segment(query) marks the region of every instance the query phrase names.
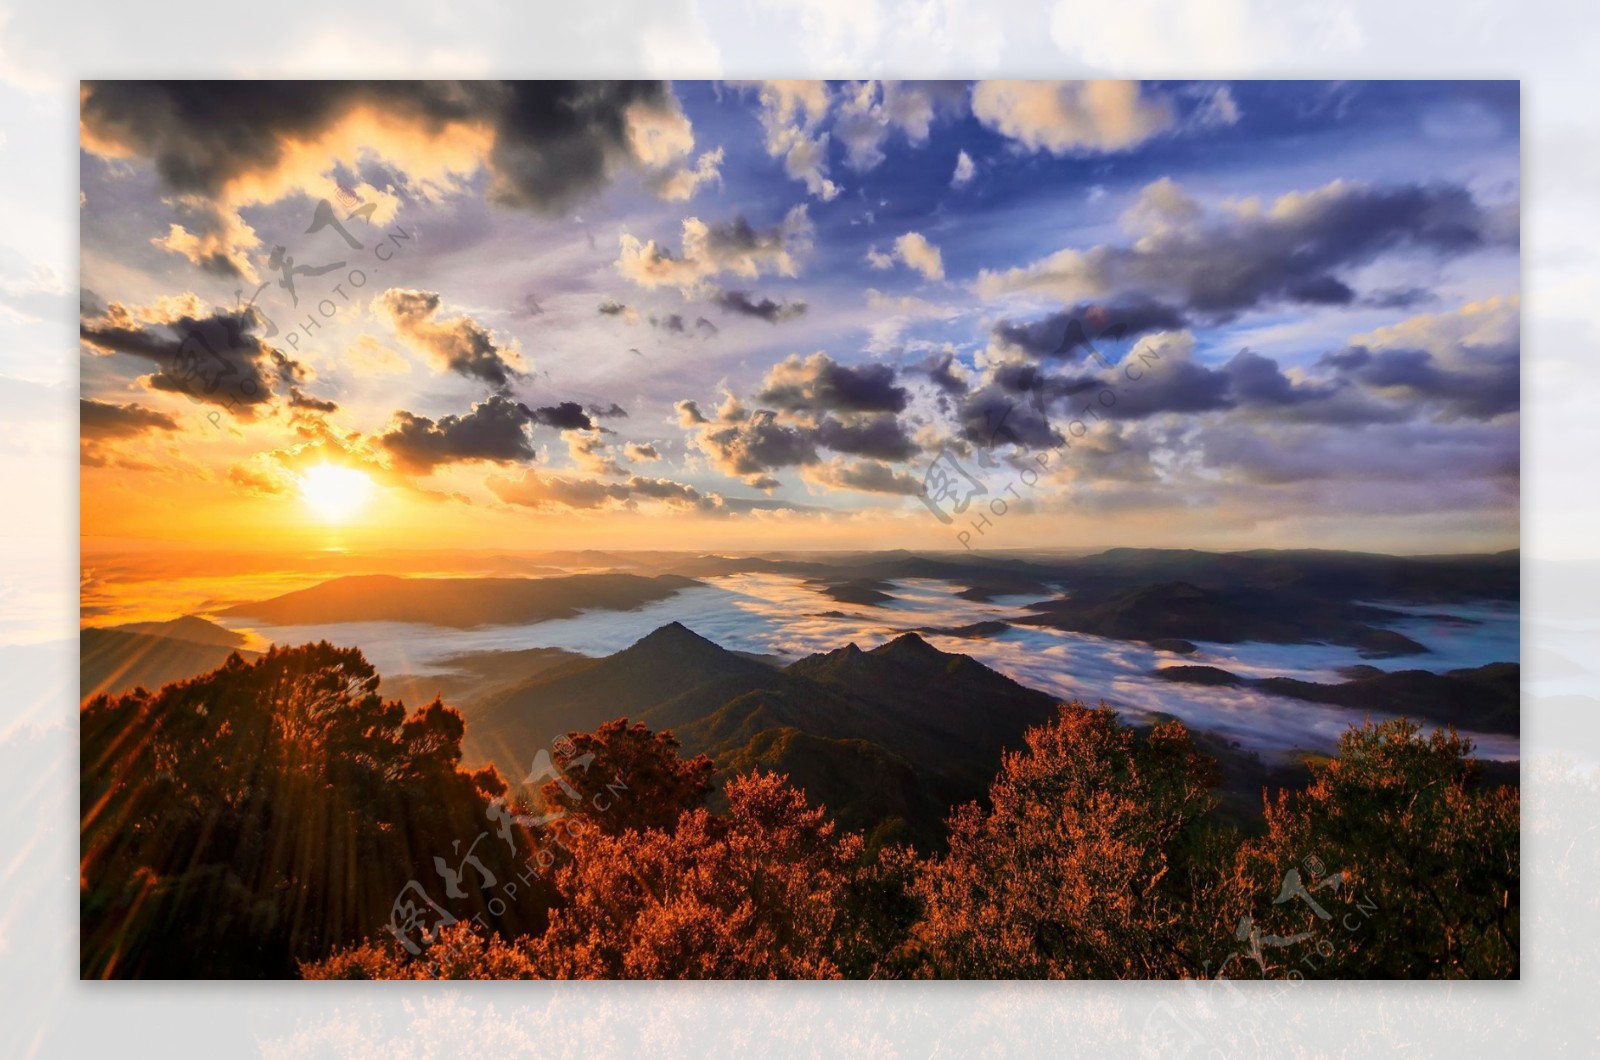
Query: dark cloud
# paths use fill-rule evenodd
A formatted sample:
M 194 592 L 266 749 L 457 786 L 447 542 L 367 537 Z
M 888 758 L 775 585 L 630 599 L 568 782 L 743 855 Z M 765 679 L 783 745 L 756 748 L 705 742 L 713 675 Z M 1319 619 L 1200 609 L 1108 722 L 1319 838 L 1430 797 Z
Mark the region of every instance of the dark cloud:
M 676 107 L 666 83 L 657 81 L 520 81 L 503 83 L 493 94 L 497 137 L 490 164 L 496 178 L 490 195 L 499 203 L 548 212 L 561 208 L 598 190 L 605 182 L 614 163 L 633 158 L 626 112 L 637 103 L 661 112 Z
M 692 486 L 686 484 L 664 479 L 653 479 L 635 475 L 628 481 L 628 485 L 634 496 L 643 497 L 670 502 L 685 507 L 717 507 L 716 503 Z
M 1067 407 L 1070 412 L 1088 404 L 1092 417 L 1113 420 L 1139 420 L 1165 413 L 1200 413 L 1238 410 L 1272 418 L 1299 422 L 1352 425 L 1394 421 L 1417 415 L 1417 411 L 1372 400 L 1345 378 L 1293 381 L 1275 360 L 1244 349 L 1216 368 L 1193 362 L 1182 347 L 1141 346 L 1122 363 L 1122 370 L 1078 379 L 1085 397 Z M 1100 395 L 1109 391 L 1112 397 L 1102 400 Z
M 529 418 L 540 424 L 560 430 L 593 430 L 597 427 L 584 407 L 576 402 L 566 401 L 553 406 L 546 406 L 529 409 L 525 406 L 520 406 Z
M 576 478 L 544 474 L 529 470 L 519 479 L 507 479 L 491 476 L 486 480 L 487 487 L 505 503 L 535 509 L 555 508 L 594 509 L 619 505 L 628 499 L 630 491 L 626 484 L 586 478 Z
M 360 109 L 376 113 L 392 127 L 432 137 L 455 125 L 485 129 L 493 137 L 486 164 L 491 174 L 490 196 L 501 204 L 554 213 L 600 190 L 617 164 L 635 161 L 627 116 L 635 105 L 663 115 L 677 109 L 665 82 L 642 81 L 326 82 L 241 80 L 84 82 L 80 115 L 87 146 L 108 145 L 151 159 L 167 190 L 216 198 L 239 178 L 273 172 L 286 163 L 291 144 L 311 142 Z
M 498 395 L 476 404 L 466 415 L 448 415 L 436 421 L 404 410 L 398 411 L 388 429 L 376 437 L 377 444 L 387 451 L 397 469 L 414 474 L 429 475 L 437 466 L 466 462 L 514 463 L 530 461 L 536 456 L 528 432 L 529 414 L 523 406 Z
M 803 360 L 797 355 L 792 355 L 770 369 L 758 397 L 759 401 L 785 411 L 839 412 L 843 413 L 902 412 L 907 406 L 907 391 L 896 384 L 894 368 L 886 365 L 869 364 L 853 368 L 839 364 L 821 352 Z
M 432 292 L 391 288 L 375 299 L 374 306 L 386 315 L 403 339 L 439 369 L 485 383 L 498 394 L 508 394 L 514 381 L 525 377 L 513 361 L 515 357 L 496 343 L 488 330 L 467 315 L 441 316 L 443 305 L 440 294 Z
M 968 391 L 968 383 L 964 378 L 955 374 L 956 359 L 953 351 L 945 350 L 933 355 L 916 367 L 925 373 L 944 395 L 960 396 Z
M 705 317 L 701 316 L 696 319 L 695 326 L 696 330 L 704 332 L 707 337 L 712 337 L 719 333 L 720 329 Z
M 133 355 L 154 364 L 158 370 L 145 381 L 151 389 L 188 395 L 195 400 L 229 409 L 239 418 L 251 419 L 259 408 L 272 405 L 275 397 L 274 383 L 291 384 L 305 377 L 303 366 L 251 333 L 260 321 L 253 311 L 219 312 L 199 318 L 183 313 L 158 321 L 136 318 L 120 305 L 113 305 L 103 317 L 80 321 L 80 339 L 95 351 Z
M 785 467 L 810 467 L 822 461 L 821 450 L 893 462 L 912 459 L 920 449 L 897 415 L 907 407 L 907 391 L 895 384 L 895 370 L 882 364 L 848 368 L 819 353 L 805 359 L 793 355 L 770 370 L 757 399 L 769 407 L 748 411 L 731 395 L 711 422 L 692 400 L 677 403 L 679 425 L 694 432 L 697 445 L 723 473 L 741 477 L 749 484 L 768 491 L 780 485 L 771 473 Z
M 629 306 L 614 299 L 608 298 L 598 306 L 598 314 L 605 316 L 624 316 L 630 312 Z
M 1332 384 L 1294 384 L 1282 371 L 1277 362 L 1246 349 L 1237 354 L 1220 369 L 1228 378 L 1233 397 L 1244 405 L 1296 405 L 1330 398 L 1339 386 Z
M 1388 253 L 1411 250 L 1449 256 L 1490 246 L 1515 247 L 1517 222 L 1511 208 L 1485 207 L 1462 185 L 1441 182 L 1377 186 L 1339 181 L 1311 191 L 1284 196 L 1264 209 L 1209 214 L 1174 183 L 1166 179 L 1148 186 L 1126 219 L 1140 232 L 1137 241 L 1126 246 L 1100 245 L 1085 251 L 1066 250 L 1029 266 L 1003 273 L 984 273 L 978 286 L 990 294 L 1011 290 L 1108 290 L 1173 301 L 1190 313 L 1218 321 L 1259 306 L 1284 302 L 1315 305 L 1350 304 L 1356 295 L 1338 273 L 1365 265 Z
M 1355 299 L 1355 292 L 1344 282 L 1330 275 L 1322 275 L 1288 281 L 1284 288 L 1284 295 L 1289 301 L 1312 305 L 1350 305 Z
M 736 421 L 705 427 L 700 436 L 700 447 L 727 473 L 743 477 L 758 476 L 779 468 L 815 464 L 818 460 L 816 429 L 779 423 L 773 410 L 759 409 Z
M 991 384 L 969 393 L 962 398 L 957 408 L 957 431 L 960 438 L 985 450 L 1009 443 L 1029 449 L 1055 448 L 1064 441 L 1063 435 L 1051 425 L 1047 413 L 1032 403 L 1020 400 L 1000 387 Z
M 1116 386 L 1115 406 L 1107 410 L 1095 403 L 1094 411 L 1106 417 L 1126 420 L 1141 419 L 1163 413 L 1199 413 L 1233 408 L 1237 404 L 1232 394 L 1232 379 L 1226 372 L 1209 368 L 1188 360 L 1177 360 L 1146 369 L 1140 379 L 1134 382 Z M 1098 401 L 1098 395 L 1091 395 L 1091 399 Z
M 770 323 L 776 323 L 796 318 L 804 314 L 808 307 L 804 301 L 780 302 L 764 297 L 756 300 L 749 292 L 734 290 L 720 291 L 714 298 L 714 303 L 727 312 L 760 319 Z
M 1520 361 L 1518 344 L 1510 343 L 1479 356 L 1482 363 L 1467 371 L 1442 366 L 1431 351 L 1411 348 L 1371 350 L 1364 346 L 1356 346 L 1322 357 L 1318 363 L 1338 370 L 1344 377 L 1377 391 L 1392 392 L 1438 406 L 1447 416 L 1487 420 L 1520 408 Z
M 1206 466 L 1225 469 L 1248 482 L 1274 485 L 1333 480 L 1353 482 L 1406 484 L 1406 490 L 1447 488 L 1462 481 L 1514 491 L 1519 474 L 1518 440 L 1515 431 L 1481 424 L 1445 424 L 1414 422 L 1375 425 L 1360 432 L 1303 424 L 1273 425 L 1221 423 L 1205 427 L 1195 435 L 1194 443 Z
M 321 399 L 305 394 L 299 387 L 291 387 L 288 402 L 290 407 L 300 409 L 325 413 L 332 413 L 338 411 L 339 405 L 334 401 Z
M 634 508 L 636 499 L 659 501 L 671 508 L 686 511 L 717 512 L 724 508 L 724 500 L 715 493 L 704 493 L 692 486 L 671 480 L 634 476 L 623 482 L 542 474 L 528 469 L 519 480 L 490 476 L 487 482 L 488 488 L 505 503 L 536 509 L 564 508 L 588 510 L 606 508 Z
M 649 323 L 660 330 L 683 335 L 687 329 L 684 319 L 681 314 L 671 314 L 660 318 L 653 316 L 649 318 Z
M 991 381 L 1007 393 L 1024 397 L 1041 413 L 1047 412 L 1056 401 L 1099 386 L 1096 380 L 1088 378 L 1076 378 L 1052 374 L 1036 364 L 1009 362 L 994 367 L 990 373 Z
M 1385 309 L 1408 309 L 1438 301 L 1436 294 L 1423 288 L 1415 287 L 1395 287 L 1372 291 L 1361 299 L 1361 304 L 1366 307 Z
M 894 414 L 881 414 L 865 419 L 859 419 L 846 423 L 830 418 L 824 418 L 817 427 L 815 436 L 818 444 L 839 452 L 891 461 L 910 460 L 918 451 L 918 447 L 906 432 L 904 427 Z
M 779 253 L 785 248 L 786 234 L 783 228 L 757 229 L 742 215 L 737 215 L 730 221 L 713 222 L 706 226 L 705 246 L 713 259 L 728 257 L 735 258 L 752 254 Z
M 848 489 L 860 492 L 904 496 L 916 496 L 923 492 L 924 483 L 912 475 L 896 471 L 884 463 L 871 460 L 860 460 L 848 462 L 841 461 L 820 465 L 804 474 L 809 481 L 831 487 Z
M 1297 209 L 1213 226 L 1167 238 L 1156 237 L 1148 255 L 1128 252 L 1134 278 L 1147 277 L 1160 286 L 1172 281 L 1195 311 L 1225 316 L 1273 300 L 1320 304 L 1349 304 L 1355 294 L 1332 272 L 1370 262 L 1386 251 L 1411 248 L 1440 253 L 1459 253 L 1503 240 L 1495 221 L 1463 186 L 1439 183 L 1374 187 L 1338 184 L 1303 196 Z
M 154 431 L 170 431 L 178 429 L 178 422 L 168 415 L 135 403 L 118 404 L 83 398 L 80 401 L 80 435 L 83 439 L 104 440 L 117 440 L 135 437 Z
M 629 413 L 618 404 L 612 403 L 605 406 L 590 404 L 585 408 L 592 418 L 627 418 Z
M 1133 298 L 1110 305 L 1084 303 L 1028 323 L 1017 323 L 1002 318 L 990 331 L 996 342 L 1039 357 L 1077 359 L 1085 354 L 1091 344 L 1131 339 L 1150 332 L 1176 330 L 1187 326 L 1187 318 L 1176 308 L 1146 298 Z

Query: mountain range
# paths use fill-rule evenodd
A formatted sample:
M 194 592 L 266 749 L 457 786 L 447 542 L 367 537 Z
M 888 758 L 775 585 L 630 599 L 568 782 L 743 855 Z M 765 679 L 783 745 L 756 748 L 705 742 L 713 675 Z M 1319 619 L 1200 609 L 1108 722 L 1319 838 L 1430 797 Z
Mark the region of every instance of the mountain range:
M 141 686 L 152 690 L 171 682 L 184 679 L 218 668 L 235 650 L 248 659 L 254 659 L 259 653 L 240 650 L 246 638 L 193 615 L 166 622 L 146 622 L 80 630 L 80 701 L 102 693 L 121 694 Z
M 1379 628 L 1372 623 L 1407 618 L 1403 613 L 1369 605 L 1316 596 L 1304 590 L 1253 587 L 1204 588 L 1183 580 L 1122 588 L 1103 585 L 1077 591 L 1060 599 L 1030 605 L 1032 614 L 1012 620 L 1017 624 L 1041 626 L 1123 640 L 1294 643 L 1328 642 L 1357 648 L 1362 656 L 1378 658 L 1426 653 L 1427 648 L 1401 633 Z
M 299 625 L 380 621 L 424 623 L 456 628 L 529 623 L 572 616 L 584 610 L 630 610 L 700 584 L 691 578 L 669 574 L 646 576 L 628 573 L 601 573 L 542 578 L 411 578 L 380 574 L 344 576 L 266 600 L 239 604 L 216 612 L 221 616 L 253 619 L 279 625 Z
M 1351 668 L 1346 682 L 1326 684 L 1285 677 L 1244 678 L 1218 667 L 1193 665 L 1159 667 L 1153 675 L 1168 681 L 1213 686 L 1244 687 L 1299 700 L 1341 706 L 1356 710 L 1407 715 L 1471 731 L 1516 734 L 1520 728 L 1521 667 L 1515 663 L 1497 663 L 1475 668 L 1453 670 L 1439 675 L 1425 670 L 1382 671 L 1365 665 Z
M 909 632 L 869 651 L 852 644 L 777 668 L 730 651 L 673 622 L 612 656 L 558 665 L 476 707 L 469 724 L 466 748 L 469 759 L 493 761 L 506 775 L 521 778 L 536 752 L 565 732 L 591 729 L 620 716 L 677 734 L 685 753 L 708 753 L 727 775 L 748 767 L 782 771 L 850 827 L 906 826 L 914 836 L 931 837 L 950 805 L 982 796 L 1004 749 L 1021 747 L 1023 731 L 1052 717 L 1055 698 L 1019 684 L 963 655 L 943 653 Z

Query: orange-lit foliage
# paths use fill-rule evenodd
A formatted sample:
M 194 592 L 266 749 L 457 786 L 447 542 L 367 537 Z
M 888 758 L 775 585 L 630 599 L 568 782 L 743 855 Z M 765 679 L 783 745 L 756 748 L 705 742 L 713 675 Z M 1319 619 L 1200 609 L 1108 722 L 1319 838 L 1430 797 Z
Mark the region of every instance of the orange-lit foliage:
M 1229 934 L 1242 919 L 1268 937 L 1311 935 L 1300 945 L 1278 949 L 1262 947 L 1262 962 L 1233 960 L 1225 974 L 1237 978 L 1287 975 L 1288 969 L 1315 978 L 1504 978 L 1517 976 L 1520 896 L 1519 843 L 1520 796 L 1515 787 L 1483 785 L 1470 741 L 1443 730 L 1423 736 L 1418 725 L 1402 719 L 1350 730 L 1341 738 L 1338 756 L 1317 767 L 1313 784 L 1301 793 L 1281 793 L 1266 805 L 1267 833 L 1242 845 L 1217 907 L 1212 935 L 1227 942 L 1224 952 L 1241 945 Z M 1313 895 L 1326 919 L 1302 900 L 1280 899 L 1288 871 L 1294 870 L 1303 887 L 1341 873 L 1338 885 L 1326 885 Z
M 630 726 L 625 718 L 605 723 L 593 733 L 572 733 L 562 780 L 549 780 L 539 790 L 546 809 L 582 817 L 603 833 L 617 834 L 629 829 L 672 829 L 681 812 L 699 806 L 712 788 L 713 762 L 703 754 L 687 760 L 679 757 L 677 739 L 669 732 L 654 732 L 640 722 Z
M 483 930 L 468 921 L 443 928 L 438 939 L 420 955 L 412 958 L 397 940 L 385 937 L 339 951 L 324 960 L 301 965 L 301 978 L 328 980 L 493 980 L 538 978 L 527 951 L 526 940 L 509 940 Z
M 919 974 L 973 978 L 1143 978 L 1181 975 L 1192 966 L 1196 855 L 1201 848 L 1200 821 L 1213 804 L 1214 764 L 1195 750 L 1180 723 L 1159 724 L 1146 738 L 1119 724 L 1109 709 L 1090 710 L 1076 703 L 1062 707 L 1055 722 L 1028 731 L 1026 752 L 1008 752 L 990 793 L 992 809 L 968 804 L 952 815 L 949 853 L 930 861 L 914 887 L 926 910 L 914 930 L 913 952 Z
M 613 835 L 591 833 L 579 843 L 573 863 L 560 870 L 557 883 L 562 902 L 544 935 L 531 943 L 535 965 L 545 976 L 569 978 L 832 978 L 868 975 L 885 942 L 867 916 L 877 884 L 872 868 L 863 863 L 863 841 L 855 834 L 839 835 L 822 808 L 807 805 L 804 795 L 775 775 L 743 775 L 728 783 L 728 815 L 717 817 L 702 809 L 685 813 L 671 832 L 654 829 Z
M 727 783 L 725 813 L 699 807 L 710 789 L 711 762 L 679 757 L 675 738 L 620 719 L 571 737 L 541 795 L 554 823 L 541 835 L 493 836 L 476 851 L 498 878 L 523 880 L 522 894 L 496 915 L 482 886 L 448 903 L 458 922 L 415 956 L 384 932 L 398 888 L 444 856 L 504 819 L 506 786 L 493 771 L 460 771 L 461 716 L 437 701 L 414 713 L 377 695 L 378 677 L 359 652 L 320 644 L 273 651 L 252 665 L 235 656 L 216 672 L 159 689 L 91 700 L 82 710 L 82 961 L 84 974 L 200 977 L 302 975 L 308 978 L 795 977 L 937 976 L 971 978 L 1253 976 L 1515 977 L 1519 928 L 1518 799 L 1515 789 L 1484 787 L 1468 741 L 1401 721 L 1351 730 L 1307 790 L 1267 800 L 1263 835 L 1247 839 L 1210 818 L 1217 771 L 1176 721 L 1142 733 L 1119 724 L 1113 711 L 1066 704 L 1053 722 L 1027 731 L 1025 751 L 1006 753 L 986 804 L 962 806 L 950 816 L 948 852 L 925 859 L 904 846 L 873 853 L 780 775 L 746 774 Z M 534 841 L 561 841 L 551 880 L 527 873 Z M 1314 883 L 1318 906 L 1290 894 Z
M 81 963 L 85 976 L 261 977 L 293 974 L 296 964 L 367 936 L 387 921 L 395 895 L 422 864 L 484 828 L 486 801 L 506 788 L 493 769 L 470 774 L 457 769 L 464 723 L 458 713 L 437 701 L 414 713 L 377 695 L 378 676 L 359 651 L 322 643 L 273 651 L 248 665 L 236 654 L 213 673 L 150 691 L 92 699 L 81 710 Z M 512 909 L 508 926 L 536 928 L 543 909 L 526 916 Z

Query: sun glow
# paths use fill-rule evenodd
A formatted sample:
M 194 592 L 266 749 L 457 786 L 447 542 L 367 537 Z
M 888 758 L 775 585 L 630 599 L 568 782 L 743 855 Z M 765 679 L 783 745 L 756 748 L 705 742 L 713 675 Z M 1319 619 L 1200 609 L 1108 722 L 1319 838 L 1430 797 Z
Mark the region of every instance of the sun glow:
M 351 468 L 325 463 L 307 469 L 299 476 L 299 485 L 302 498 L 309 508 L 326 523 L 343 523 L 350 521 L 367 505 L 374 491 L 374 483 L 365 473 Z

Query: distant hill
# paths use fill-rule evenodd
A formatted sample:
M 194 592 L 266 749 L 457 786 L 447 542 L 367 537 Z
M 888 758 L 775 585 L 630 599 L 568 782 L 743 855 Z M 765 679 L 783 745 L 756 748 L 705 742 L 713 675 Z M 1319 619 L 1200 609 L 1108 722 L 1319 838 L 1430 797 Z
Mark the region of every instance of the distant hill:
M 920 634 L 940 635 L 966 639 L 984 639 L 996 636 L 1005 632 L 1011 628 L 1008 622 L 996 620 L 984 620 L 957 627 L 921 627 L 913 631 Z
M 1422 670 L 1372 671 L 1340 684 L 1325 684 L 1284 677 L 1248 679 L 1211 666 L 1173 666 L 1156 669 L 1155 676 L 1175 682 L 1253 688 L 1263 692 L 1306 701 L 1428 720 L 1465 730 L 1516 735 L 1520 730 L 1520 665 L 1507 662 L 1437 674 Z
M 1082 590 L 1058 600 L 1031 605 L 1032 614 L 1012 620 L 1017 625 L 1036 625 L 1116 639 L 1153 642 L 1184 641 L 1295 643 L 1328 642 L 1357 648 L 1366 657 L 1385 657 L 1424 653 L 1428 649 L 1402 634 L 1369 624 L 1408 616 L 1370 606 L 1310 596 L 1300 592 L 1249 587 L 1207 589 L 1182 580 L 1121 589 Z
M 506 651 L 489 650 L 464 653 L 438 660 L 443 672 L 423 674 L 402 673 L 383 676 L 381 690 L 384 697 L 401 699 L 411 705 L 423 705 L 437 696 L 461 711 L 470 722 L 478 705 L 527 680 L 534 675 L 564 664 L 586 659 L 580 654 L 557 648 L 532 648 Z
M 1432 556 L 1401 556 L 1330 550 L 1258 550 L 1220 553 L 1181 549 L 1115 548 L 1098 554 L 1062 560 L 1052 564 L 1076 586 L 1107 588 L 1176 581 L 1186 582 L 1204 588 L 1255 587 L 1332 600 L 1387 600 L 1419 602 L 1443 602 L 1489 599 L 1513 601 L 1520 597 L 1520 554 L 1515 550 L 1491 554 Z
M 658 569 L 699 577 L 754 571 L 787 574 L 832 584 L 857 579 L 888 581 L 910 578 L 938 579 L 964 586 L 957 595 L 982 602 L 999 595 L 1050 595 L 1059 585 L 1092 592 L 1180 581 L 1208 589 L 1252 587 L 1335 601 L 1404 601 L 1415 603 L 1485 600 L 1516 601 L 1520 593 L 1520 554 L 1515 550 L 1489 554 L 1406 556 L 1318 549 L 1211 552 L 1188 549 L 1116 548 L 1092 554 L 1067 556 L 1046 552 L 1022 552 L 1005 556 L 971 553 L 915 554 L 901 550 L 873 553 L 770 553 L 758 556 L 714 556 L 652 555 L 652 564 Z
M 825 586 L 819 591 L 837 602 L 857 605 L 874 606 L 894 600 L 893 596 L 885 590 L 893 589 L 892 583 L 871 579 L 860 578 Z
M 536 752 L 566 731 L 592 729 L 613 718 L 625 717 L 676 732 L 686 753 L 710 753 L 726 778 L 739 770 L 758 767 L 786 771 L 810 796 L 830 806 L 839 817 L 865 827 L 904 821 L 914 837 L 932 842 L 950 805 L 983 796 L 1006 747 L 1021 747 L 1023 731 L 1053 716 L 1055 698 L 1027 688 L 963 655 L 942 653 L 911 633 L 866 652 L 852 644 L 778 669 L 726 650 L 674 622 L 610 657 L 554 667 L 477 709 L 467 735 L 469 758 L 492 760 L 519 781 Z
M 154 690 L 167 683 L 193 677 L 217 669 L 236 649 L 228 646 L 126 631 L 122 629 L 85 628 L 80 631 L 80 702 L 100 693 L 119 694 L 141 686 Z M 257 658 L 259 653 L 239 651 L 247 660 Z
M 384 621 L 424 623 L 457 628 L 526 623 L 572 616 L 584 610 L 632 610 L 702 583 L 675 574 L 650 577 L 624 573 L 606 573 L 547 578 L 405 578 L 387 575 L 346 576 L 267 600 L 240 604 L 219 613 L 228 616 L 254 619 L 278 625 L 302 625 Z
M 848 735 L 869 739 L 906 758 L 937 782 L 934 789 L 951 803 L 981 796 L 993 776 L 1003 749 L 1021 747 L 1024 730 L 1053 716 L 1056 698 L 1026 687 L 964 655 L 943 653 L 909 632 L 868 652 L 852 645 L 795 662 L 784 671 L 828 689 L 850 705 Z
M 567 731 L 587 731 L 621 716 L 643 721 L 657 714 L 665 727 L 708 714 L 732 699 L 751 691 L 788 688 L 790 682 L 780 670 L 724 649 L 675 622 L 658 629 L 622 651 L 600 659 L 579 658 L 539 674 L 483 704 L 468 735 L 468 747 L 503 763 L 506 756 L 523 766 L 537 750 Z
M 159 636 L 198 643 L 238 648 L 248 642 L 245 636 L 197 616 L 190 615 L 166 621 L 139 622 L 122 624 L 108 628 L 123 632 Z

